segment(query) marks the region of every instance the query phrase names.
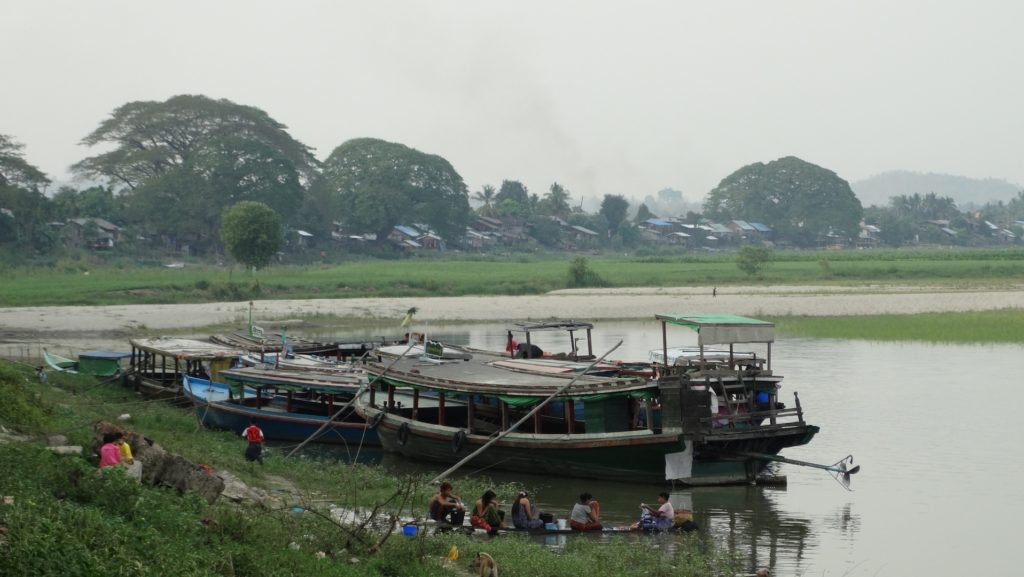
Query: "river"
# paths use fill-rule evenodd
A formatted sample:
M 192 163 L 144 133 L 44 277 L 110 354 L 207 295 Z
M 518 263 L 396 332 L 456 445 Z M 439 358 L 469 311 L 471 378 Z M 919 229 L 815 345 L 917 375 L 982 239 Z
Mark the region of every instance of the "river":
M 1015 364 L 1024 358 L 1024 345 L 959 345 L 780 338 L 772 348 L 773 370 L 786 376 L 780 398 L 791 402 L 792 391 L 799 391 L 807 420 L 822 429 L 809 445 L 785 450 L 784 457 L 829 464 L 851 453 L 862 468 L 848 492 L 822 470 L 779 464 L 776 473 L 788 476 L 787 488 L 737 487 L 675 489 L 671 496 L 676 507 L 691 506 L 702 529 L 746 559 L 750 568 L 770 566 L 773 575 L 901 576 L 922 575 L 937 577 L 1011 574 L 1016 564 L 1017 520 L 1024 519 L 1024 460 L 1014 442 L 1024 439 L 1024 420 L 1013 415 L 1014 395 L 1021 382 Z M 490 470 L 483 474 L 536 488 L 539 507 L 564 517 L 577 494 L 586 489 L 602 502 L 602 516 L 614 524 L 635 520 L 639 503 L 656 501 L 656 486 L 536 477 Z M 624 340 L 615 358 L 646 358 L 648 350 L 661 346 L 660 325 L 654 322 L 602 322 L 594 332 L 594 351 L 599 355 L 620 339 Z M 501 350 L 506 335 L 499 325 L 464 324 L 416 327 L 443 341 Z M 541 335 L 533 340 L 543 348 L 563 351 L 568 345 L 565 336 Z M 669 344 L 692 344 L 696 338 L 683 328 L 671 328 Z M 332 335 L 338 337 L 373 337 L 395 329 L 380 328 Z M 661 535 L 667 546 L 683 536 Z M 396 467 L 396 457 L 388 457 L 384 463 Z M 438 471 L 443 468 L 417 464 Z
M 773 369 L 786 377 L 780 398 L 791 403 L 793 390 L 799 392 L 807 421 L 822 428 L 811 444 L 786 450 L 785 457 L 829 464 L 851 453 L 862 468 L 847 492 L 824 471 L 780 464 L 775 471 L 788 478 L 788 487 L 735 487 L 676 489 L 671 495 L 675 506 L 692 508 L 703 531 L 747 560 L 747 568 L 770 567 L 773 575 L 902 576 L 961 577 L 965 575 L 1001 575 L 1015 573 L 1017 532 L 1013 524 L 1024 516 L 1024 460 L 1014 442 L 1024 439 L 1024 420 L 1014 415 L 1014 395 L 1021 384 L 1016 362 L 1024 360 L 1024 345 L 962 345 L 781 338 L 772 346 Z M 533 496 L 541 509 L 565 517 L 577 494 L 589 490 L 602 504 L 602 518 L 614 525 L 636 520 L 639 503 L 656 501 L 657 486 L 540 477 L 490 470 L 480 474 L 538 489 Z M 646 359 L 648 351 L 661 346 L 660 324 L 650 321 L 612 321 L 600 323 L 594 332 L 594 352 L 600 355 L 621 339 L 624 344 L 611 358 Z M 506 335 L 500 324 L 435 324 L 412 327 L 444 342 L 503 350 Z M 331 340 L 392 338 L 400 329 L 391 323 L 355 331 L 325 329 L 304 335 Z M 552 352 L 568 349 L 567 337 L 548 333 L 536 336 L 533 342 Z M 124 349 L 123 340 L 88 337 L 76 347 Z M 405 469 L 416 467 L 438 472 L 444 467 L 403 461 L 391 454 L 382 459 L 387 466 Z M 695 335 L 682 328 L 671 328 L 670 345 L 695 344 Z M 667 549 L 684 536 L 664 535 L 645 537 L 662 540 Z M 550 545 L 565 543 L 563 538 L 549 538 Z M 613 534 L 596 538 L 636 538 Z M 463 472 L 471 474 L 476 470 L 470 463 Z M 513 495 L 500 496 L 508 503 Z

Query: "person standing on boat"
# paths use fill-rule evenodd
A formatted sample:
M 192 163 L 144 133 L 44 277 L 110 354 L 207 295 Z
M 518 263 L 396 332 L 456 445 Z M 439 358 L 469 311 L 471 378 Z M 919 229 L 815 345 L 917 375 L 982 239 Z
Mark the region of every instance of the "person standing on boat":
M 482 495 L 481 499 L 476 501 L 470 521 L 472 526 L 482 528 L 490 534 L 496 534 L 498 529 L 503 527 L 504 511 L 500 511 L 495 500 L 496 494 L 494 491 L 489 489 Z
M 641 508 L 642 512 L 639 527 L 648 530 L 669 530 L 673 525 L 675 513 L 673 506 L 669 501 L 670 497 L 667 492 L 661 492 L 658 497 L 658 503 L 660 505 L 656 508 L 646 504 L 641 503 Z
M 537 510 L 536 506 L 532 504 L 526 491 L 520 491 L 512 506 L 512 517 L 514 526 L 519 529 L 537 529 L 544 526 L 544 521 L 538 518 Z
M 570 525 L 574 530 L 583 531 L 597 531 L 603 528 L 600 522 L 599 515 L 600 506 L 590 493 L 584 492 L 579 497 L 579 501 L 573 507 L 570 517 Z
M 100 449 L 100 455 L 99 468 L 101 469 L 118 465 L 121 460 L 121 456 L 116 437 L 114 433 L 104 433 L 103 438 L 103 443 Z
M 515 340 L 511 331 L 507 331 L 507 341 L 506 350 L 510 355 L 510 357 L 515 357 L 518 351 L 519 343 Z
M 440 485 L 439 493 L 431 499 L 428 506 L 430 518 L 438 522 L 444 522 L 456 527 L 460 527 L 464 524 L 465 510 L 461 498 L 452 494 L 453 486 L 448 482 L 444 482 Z
M 245 457 L 247 461 L 258 461 L 261 465 L 263 464 L 262 449 L 262 444 L 264 440 L 264 435 L 262 431 L 257 425 L 255 419 L 251 419 L 251 425 L 242 432 L 242 436 L 248 441 L 248 445 L 245 451 Z

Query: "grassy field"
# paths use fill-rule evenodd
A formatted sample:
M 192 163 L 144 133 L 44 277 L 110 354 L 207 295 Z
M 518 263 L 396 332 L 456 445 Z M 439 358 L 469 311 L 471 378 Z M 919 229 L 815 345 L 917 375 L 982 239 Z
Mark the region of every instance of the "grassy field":
M 114 266 L 78 261 L 51 268 L 8 268 L 0 270 L 0 306 L 75 305 L 233 301 L 250 299 L 377 297 L 381 296 L 448 296 L 505 294 L 536 294 L 567 287 L 570 256 L 506 256 L 438 255 L 432 258 L 412 258 L 400 260 L 362 260 L 340 265 L 278 266 L 259 271 L 255 276 L 237 269 L 200 265 L 178 269 Z M 589 264 L 606 286 L 726 286 L 732 284 L 830 284 L 843 285 L 873 283 L 958 285 L 976 284 L 999 285 L 1024 282 L 1024 250 L 954 249 L 903 251 L 779 251 L 763 278 L 752 278 L 739 271 L 731 254 L 667 257 L 589 257 Z
M 463 535 L 421 535 L 413 540 L 396 534 L 375 551 L 350 532 L 314 514 L 215 503 L 211 505 L 191 495 L 179 496 L 173 490 L 139 485 L 118 471 L 96 472 L 95 457 L 57 456 L 36 443 L 0 443 L 0 494 L 14 498 L 11 504 L 0 504 L 0 575 L 244 576 L 435 576 L 466 575 L 475 552 L 484 550 L 500 561 L 504 577 L 542 577 L 568 575 L 610 577 L 631 573 L 639 566 L 647 576 L 730 576 L 741 572 L 737 563 L 720 548 L 698 537 L 688 539 L 672 554 L 658 548 L 653 540 L 624 538 L 616 543 L 595 543 L 588 539 L 571 539 L 563 550 L 544 548 L 516 535 L 487 540 Z M 218 470 L 229 469 L 256 486 L 269 473 L 288 478 L 302 489 L 312 510 L 325 501 L 349 507 L 374 505 L 403 485 L 413 483 L 415 508 L 422 509 L 433 490 L 424 479 L 399 479 L 381 468 L 270 455 L 264 468 L 242 461 L 242 442 L 235 434 L 198 428 L 193 413 L 158 402 L 142 402 L 126 389 L 85 378 L 52 373 L 49 384 L 38 383 L 29 367 L 0 361 L 0 389 L 5 390 L 5 402 L 0 405 L 0 423 L 5 430 L 25 434 L 64 433 L 72 444 L 91 445 L 91 424 L 98 419 L 111 420 L 121 413 L 131 413 L 129 428 L 154 439 L 168 449 Z M 491 482 L 483 477 L 456 481 L 463 495 L 480 494 Z M 448 568 L 439 561 L 454 545 L 462 552 L 459 560 Z M 496 486 L 498 494 L 510 494 L 511 487 Z
M 832 317 L 784 317 L 775 319 L 779 332 L 788 335 L 822 338 L 856 339 L 876 341 L 914 341 L 956 343 L 1024 343 L 1024 310 L 1014 310 L 906 315 L 883 315 Z

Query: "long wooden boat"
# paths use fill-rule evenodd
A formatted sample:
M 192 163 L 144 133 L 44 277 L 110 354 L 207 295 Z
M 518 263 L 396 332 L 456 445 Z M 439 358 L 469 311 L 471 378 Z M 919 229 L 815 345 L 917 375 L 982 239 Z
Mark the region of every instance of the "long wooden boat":
M 654 364 L 650 371 L 653 376 L 602 377 L 586 374 L 557 396 L 520 429 L 508 433 L 473 461 L 474 466 L 600 479 L 653 482 L 675 481 L 693 485 L 752 482 L 768 463 L 749 454 L 776 455 L 785 448 L 805 444 L 817 433 L 818 427 L 805 423 L 798 398 L 794 408 L 785 408 L 776 400 L 780 378 L 770 368 L 770 348 L 774 338 L 774 324 L 732 315 L 656 315 L 663 328 L 662 358 L 668 358 L 666 326 L 677 325 L 697 331 L 700 351 L 707 345 L 727 345 L 732 357 L 685 359 L 683 364 Z M 390 369 L 383 363 L 368 363 L 367 373 L 380 377 L 384 389 L 365 391 L 356 400 L 357 411 L 368 420 L 381 419 L 377 430 L 384 448 L 410 457 L 448 463 L 459 461 L 563 387 L 573 375 L 513 371 L 496 363 L 475 358 L 469 361 L 398 359 Z M 417 405 L 398 407 L 382 396 L 405 386 L 438 394 L 439 410 L 418 410 Z M 769 351 L 763 356 L 735 354 L 734 344 L 765 343 Z M 461 401 L 462 407 L 446 407 L 446 399 Z
M 205 341 L 170 337 L 131 339 L 130 370 L 128 384 L 138 392 L 149 398 L 159 398 L 186 405 L 190 402 L 182 393 L 182 379 L 185 375 L 218 380 L 220 371 L 229 368 L 244 352 Z
M 130 357 L 130 353 L 123 352 L 91 351 L 80 353 L 77 361 L 43 350 L 43 359 L 51 368 L 62 372 L 91 375 L 101 377 L 112 377 L 123 371 L 122 361 Z
M 304 441 L 316 434 L 313 441 L 318 443 L 380 445 L 375 430 L 352 411 L 327 424 L 331 417 L 340 407 L 326 401 L 326 396 L 335 393 L 321 393 L 317 396 L 317 390 L 331 390 L 328 386 L 322 388 L 308 387 L 299 391 L 288 390 L 286 395 L 272 393 L 263 386 L 254 388 L 235 386 L 186 375 L 183 392 L 192 402 L 198 417 L 203 424 L 209 427 L 241 432 L 255 419 L 268 440 L 287 441 Z
M 323 342 L 289 334 L 275 333 L 268 333 L 261 336 L 252 335 L 245 332 L 237 331 L 236 332 L 215 334 L 210 337 L 210 341 L 231 348 L 244 350 L 257 355 L 261 354 L 285 352 L 291 354 L 307 354 L 334 357 L 338 360 L 344 360 L 358 358 L 373 351 L 378 344 L 371 342 Z

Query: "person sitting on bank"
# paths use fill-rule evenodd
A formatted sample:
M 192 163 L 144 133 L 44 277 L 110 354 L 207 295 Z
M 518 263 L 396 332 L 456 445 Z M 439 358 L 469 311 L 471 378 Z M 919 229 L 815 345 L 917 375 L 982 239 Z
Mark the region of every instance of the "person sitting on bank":
M 115 435 L 115 444 L 118 446 L 120 455 L 120 460 L 128 465 L 134 464 L 134 461 L 131 449 L 125 438 L 124 432 L 117 432 Z
M 461 498 L 452 494 L 453 487 L 451 483 L 447 482 L 443 482 L 439 488 L 439 493 L 431 499 L 428 506 L 430 518 L 440 523 L 447 523 L 458 528 L 464 524 L 465 510 Z
M 503 528 L 504 511 L 500 511 L 495 500 L 496 494 L 494 491 L 489 489 L 482 495 L 481 499 L 476 501 L 470 521 L 472 526 L 481 528 L 491 534 L 496 534 L 499 528 Z
M 512 506 L 512 517 L 514 526 L 519 529 L 537 529 L 544 526 L 544 521 L 538 517 L 536 505 L 532 504 L 527 491 L 520 491 Z
M 574 530 L 583 531 L 595 531 L 603 528 L 600 522 L 599 515 L 600 506 L 590 493 L 582 493 L 579 497 L 579 501 L 573 507 L 570 517 L 570 525 Z
M 669 500 L 670 496 L 666 491 L 658 494 L 658 508 L 645 504 L 641 503 L 641 508 L 642 512 L 639 524 L 640 528 L 648 530 L 669 530 L 673 525 L 675 512 L 673 507 Z
M 102 441 L 104 441 L 100 449 L 100 453 L 99 468 L 101 469 L 118 465 L 121 460 L 121 456 L 116 437 L 114 433 L 104 433 Z

